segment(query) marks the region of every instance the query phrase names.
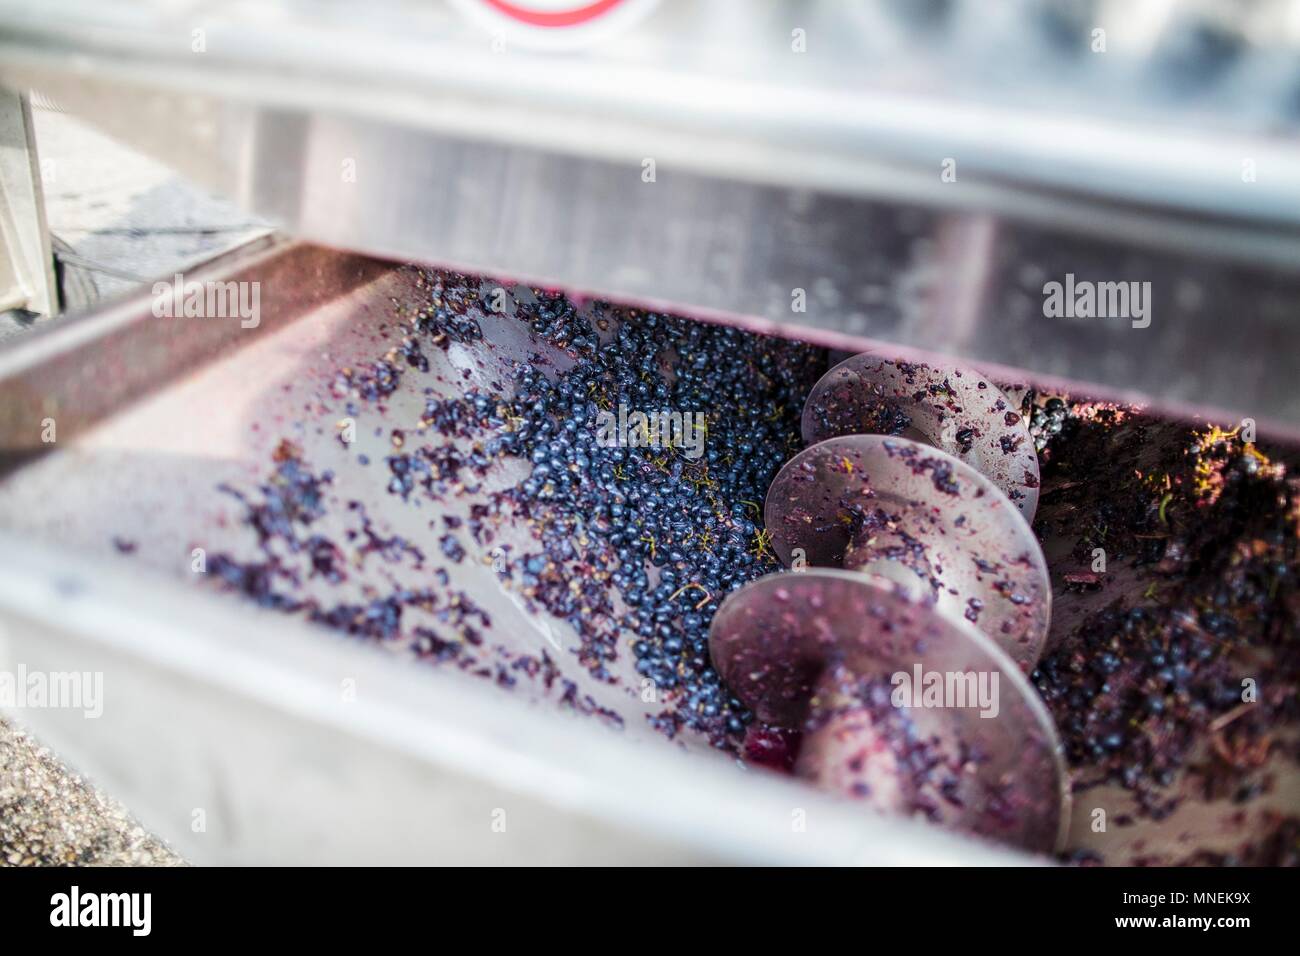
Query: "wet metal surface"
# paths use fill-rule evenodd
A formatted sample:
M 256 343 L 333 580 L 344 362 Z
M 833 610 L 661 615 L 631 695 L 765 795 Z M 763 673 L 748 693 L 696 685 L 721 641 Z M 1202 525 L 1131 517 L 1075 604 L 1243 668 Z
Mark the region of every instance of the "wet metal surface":
M 732 594 L 716 616 L 711 633 L 712 656 L 724 680 L 769 723 L 806 729 L 796 774 L 863 799 L 878 809 L 922 814 L 948 825 L 1044 852 L 1059 848 L 1069 813 L 1065 771 L 1053 725 L 1038 696 L 1011 661 L 973 628 L 934 613 L 930 608 L 845 571 L 816 569 L 768 576 Z M 982 712 L 978 706 L 918 706 L 899 707 L 890 697 L 900 685 L 894 676 L 920 670 L 995 680 L 995 706 Z M 888 768 L 869 767 L 887 753 Z

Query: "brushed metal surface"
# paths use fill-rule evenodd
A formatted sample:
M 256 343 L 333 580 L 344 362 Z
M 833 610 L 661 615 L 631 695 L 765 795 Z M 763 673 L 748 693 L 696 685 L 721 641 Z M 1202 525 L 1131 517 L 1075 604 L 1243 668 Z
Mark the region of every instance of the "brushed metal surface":
M 865 337 L 1129 399 L 1149 398 L 1174 411 L 1210 410 L 1297 435 L 1300 397 L 1291 385 L 1300 299 L 1300 178 L 1296 178 L 1300 34 L 1285 4 L 1206 4 L 1142 13 L 1135 4 L 970 4 L 662 4 L 634 28 L 589 49 L 558 55 L 494 45 L 492 35 L 442 5 L 381 0 L 360 17 L 345 3 L 199 4 L 0 1 L 0 81 L 39 88 L 62 105 L 304 238 L 369 253 L 503 274 L 631 302 L 669 305 L 708 318 L 794 332 L 844 348 Z M 1044 285 L 1070 274 L 1091 282 L 1151 282 L 1152 324 L 1051 319 L 1043 314 Z M 1108 52 L 1094 56 L 1086 45 L 1095 21 L 1107 28 Z M 956 159 L 957 181 L 942 180 L 944 160 Z M 794 31 L 804 31 L 806 53 L 793 49 Z M 801 289 L 807 311 L 791 309 Z

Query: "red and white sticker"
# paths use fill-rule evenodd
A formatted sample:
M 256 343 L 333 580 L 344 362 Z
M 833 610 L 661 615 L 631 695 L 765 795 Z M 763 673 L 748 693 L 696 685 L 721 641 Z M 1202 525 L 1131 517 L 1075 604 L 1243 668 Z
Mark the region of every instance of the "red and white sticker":
M 611 36 L 632 25 L 657 4 L 659 0 L 453 0 L 454 5 L 503 40 L 532 48 L 542 47 L 569 48 L 580 46 Z

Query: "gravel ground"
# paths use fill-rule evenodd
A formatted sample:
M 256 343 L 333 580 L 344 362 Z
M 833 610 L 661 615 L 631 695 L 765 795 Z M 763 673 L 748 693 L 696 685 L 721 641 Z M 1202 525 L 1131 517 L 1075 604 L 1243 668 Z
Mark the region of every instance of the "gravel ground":
M 0 718 L 0 866 L 99 865 L 183 865 L 183 861 L 160 840 L 151 835 L 130 817 L 125 808 L 86 782 L 58 760 L 56 756 L 19 728 Z

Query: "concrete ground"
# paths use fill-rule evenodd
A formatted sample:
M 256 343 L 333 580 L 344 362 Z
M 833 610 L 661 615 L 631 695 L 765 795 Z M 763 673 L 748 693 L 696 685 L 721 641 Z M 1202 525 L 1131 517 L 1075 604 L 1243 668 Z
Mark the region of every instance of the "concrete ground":
M 268 228 L 222 199 L 208 195 L 166 168 L 96 132 L 92 127 L 58 110 L 35 104 L 34 116 L 48 221 L 60 265 L 65 300 L 74 311 L 172 273 L 194 261 L 247 241 Z M 125 808 L 94 787 L 4 716 L 0 716 L 0 865 L 173 865 L 184 862 L 162 842 L 142 829 Z M 30 318 L 0 313 L 0 346 L 34 326 Z

